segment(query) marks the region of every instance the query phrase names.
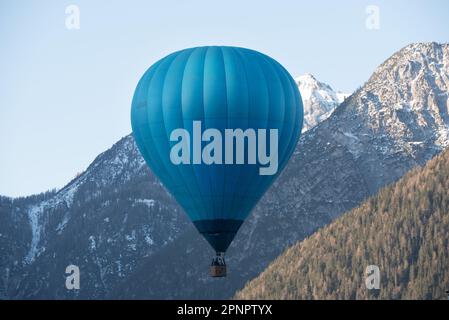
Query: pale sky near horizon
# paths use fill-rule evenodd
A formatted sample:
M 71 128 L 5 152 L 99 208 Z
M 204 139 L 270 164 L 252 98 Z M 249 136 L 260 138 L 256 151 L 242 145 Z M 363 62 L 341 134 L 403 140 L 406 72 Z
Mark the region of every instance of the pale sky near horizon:
M 131 131 L 129 114 L 132 95 L 139 78 L 150 65 L 170 52 L 188 47 L 204 45 L 233 45 L 251 48 L 268 54 L 283 64 L 293 76 L 309 72 L 335 89 L 350 93 L 367 80 L 376 67 L 397 50 L 412 42 L 449 42 L 449 2 L 445 0 L 415 1 L 406 0 L 386 1 L 343 0 L 287 1 L 235 1 L 192 0 L 186 1 L 132 1 L 78 0 L 66 1 L 32 0 L 26 1 L 0 0 L 0 195 L 21 196 L 61 187 L 78 173 L 86 169 L 96 156 Z M 77 5 L 80 10 L 80 30 L 68 30 L 65 25 L 67 5 Z M 379 30 L 369 30 L 366 26 L 366 8 L 370 5 L 379 6 Z

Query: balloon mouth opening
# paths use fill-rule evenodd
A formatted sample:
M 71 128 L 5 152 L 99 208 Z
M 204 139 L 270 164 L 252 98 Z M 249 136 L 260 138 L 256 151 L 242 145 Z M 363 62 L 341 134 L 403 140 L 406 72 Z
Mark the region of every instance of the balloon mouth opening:
M 218 219 L 214 220 L 202 220 L 192 221 L 197 229 L 203 236 L 217 253 L 224 253 L 230 245 L 236 234 L 243 222 L 243 220 L 225 219 Z
M 227 269 L 226 264 L 224 257 L 225 253 L 223 252 L 217 252 L 215 257 L 212 260 L 209 271 L 209 275 L 214 278 L 226 277 L 227 273 Z

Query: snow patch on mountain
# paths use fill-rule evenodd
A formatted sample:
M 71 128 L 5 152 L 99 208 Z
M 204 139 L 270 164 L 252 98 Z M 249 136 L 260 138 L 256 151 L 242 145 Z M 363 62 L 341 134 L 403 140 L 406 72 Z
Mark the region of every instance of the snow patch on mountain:
M 154 207 L 155 203 L 155 200 L 151 199 L 135 199 L 135 204 L 141 204 L 145 205 L 150 208 Z
M 31 241 L 30 248 L 27 254 L 24 258 L 24 263 L 29 264 L 46 249 L 40 246 L 40 241 L 42 237 L 44 222 L 43 220 L 45 211 L 63 205 L 70 209 L 73 203 L 73 198 L 81 182 L 78 180 L 69 188 L 57 194 L 52 198 L 35 205 L 30 206 L 27 211 L 29 221 L 31 230 Z M 64 228 L 69 220 L 69 216 L 65 216 L 63 220 L 58 225 L 56 228 L 56 232 L 61 232 Z
M 40 253 L 39 246 L 39 242 L 41 238 L 43 224 L 40 221 L 40 216 L 42 215 L 43 209 L 45 202 L 34 206 L 33 206 L 28 209 L 28 214 L 30 226 L 31 227 L 32 237 L 31 241 L 30 248 L 27 254 L 24 258 L 24 263 L 29 264 L 34 261 L 35 257 Z

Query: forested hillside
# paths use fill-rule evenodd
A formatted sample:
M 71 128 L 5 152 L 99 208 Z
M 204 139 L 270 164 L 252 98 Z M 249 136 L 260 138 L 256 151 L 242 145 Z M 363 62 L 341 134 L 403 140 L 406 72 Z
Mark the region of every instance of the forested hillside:
M 248 283 L 244 289 L 236 294 L 236 298 L 247 299 L 441 299 L 446 296 L 445 291 L 449 289 L 449 149 L 433 159 L 424 168 L 415 168 L 397 182 L 384 188 L 376 195 L 368 199 L 360 206 L 350 211 L 328 226 L 320 230 L 309 238 L 288 249 L 269 266 L 259 277 Z M 380 290 L 367 290 L 365 283 L 365 268 L 369 265 L 377 265 L 380 270 Z

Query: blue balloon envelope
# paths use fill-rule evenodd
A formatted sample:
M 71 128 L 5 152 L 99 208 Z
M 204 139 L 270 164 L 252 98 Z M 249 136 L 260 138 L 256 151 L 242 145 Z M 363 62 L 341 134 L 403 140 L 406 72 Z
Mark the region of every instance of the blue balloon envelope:
M 301 97 L 295 82 L 289 74 L 278 62 L 264 54 L 245 48 L 221 46 L 210 46 L 186 49 L 173 53 L 158 61 L 147 70 L 139 81 L 132 101 L 131 120 L 135 141 L 147 164 L 183 208 L 199 231 L 217 252 L 225 252 L 244 220 L 285 166 L 296 146 L 302 128 L 303 108 Z M 278 171 L 271 175 L 260 175 L 260 165 L 246 162 L 242 164 L 216 164 L 194 163 L 194 121 L 201 124 L 201 130 L 216 129 L 225 137 L 225 129 L 258 129 L 278 129 Z M 170 140 L 172 132 L 179 128 L 185 129 L 190 135 L 190 164 L 174 164 L 170 157 L 171 150 L 179 142 Z M 196 148 L 204 148 L 206 141 L 200 141 Z M 243 154 L 248 158 L 248 145 Z

